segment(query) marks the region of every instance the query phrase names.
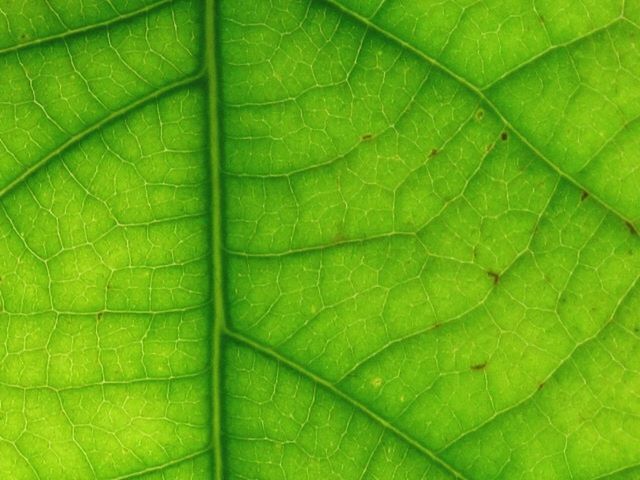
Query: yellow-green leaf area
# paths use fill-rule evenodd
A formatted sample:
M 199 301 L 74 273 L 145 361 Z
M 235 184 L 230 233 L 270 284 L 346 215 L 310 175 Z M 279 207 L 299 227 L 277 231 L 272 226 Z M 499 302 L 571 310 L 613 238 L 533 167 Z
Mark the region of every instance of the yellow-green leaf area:
M 15 0 L 0 6 L 0 473 L 2 479 L 254 479 L 258 480 L 581 479 L 627 480 L 640 476 L 640 236 L 640 0 L 263 0 Z

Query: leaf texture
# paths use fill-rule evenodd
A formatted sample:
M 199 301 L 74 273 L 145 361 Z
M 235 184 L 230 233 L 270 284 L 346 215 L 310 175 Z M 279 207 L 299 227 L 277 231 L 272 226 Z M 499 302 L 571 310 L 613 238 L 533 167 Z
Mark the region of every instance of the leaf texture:
M 0 477 L 28 479 L 503 479 L 632 479 L 640 475 L 640 287 L 640 160 L 640 1 L 634 0 L 68 0 L 17 0 L 0 5 Z

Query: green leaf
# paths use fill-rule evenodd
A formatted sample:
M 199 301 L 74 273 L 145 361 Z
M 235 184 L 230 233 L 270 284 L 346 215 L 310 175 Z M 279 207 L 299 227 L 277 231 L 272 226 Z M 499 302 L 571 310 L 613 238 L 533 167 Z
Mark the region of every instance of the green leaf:
M 0 6 L 0 478 L 23 479 L 495 479 L 631 479 L 640 476 L 640 238 L 640 40 L 640 0 L 13 0 Z

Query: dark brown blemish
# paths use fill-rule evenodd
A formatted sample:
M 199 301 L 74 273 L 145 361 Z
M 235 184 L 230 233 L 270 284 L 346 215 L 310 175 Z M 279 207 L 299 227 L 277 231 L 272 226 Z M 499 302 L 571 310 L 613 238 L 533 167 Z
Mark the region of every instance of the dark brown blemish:
M 430 153 L 429 156 L 431 158 L 435 157 L 439 152 L 439 150 L 435 148 L 433 148 Z
M 545 384 L 545 382 L 541 382 L 540 384 L 539 382 L 538 389 L 539 390 L 540 390 L 544 388 Z
M 493 280 L 494 285 L 496 285 L 499 283 L 500 279 L 500 275 L 497 273 L 490 271 L 487 272 L 487 273 Z
M 103 316 L 104 312 L 98 312 L 97 315 L 97 320 L 101 320 Z
M 588 192 L 583 190 L 581 194 L 581 201 L 582 201 L 586 200 L 589 196 L 589 194 Z
M 476 119 L 478 120 L 482 120 L 484 117 L 485 113 L 483 109 L 479 109 L 476 113 Z
M 442 324 L 438 322 L 434 324 L 433 324 L 432 328 L 435 329 L 441 328 Z
M 508 138 L 508 133 L 505 131 L 503 131 L 500 136 L 500 137 L 502 141 L 506 141 Z
M 371 133 L 367 133 L 363 135 L 362 134 L 361 140 L 363 141 L 367 141 L 372 139 L 373 135 Z
M 638 232 L 636 228 L 631 222 L 627 221 L 625 221 L 625 225 L 626 225 L 630 233 L 635 236 L 638 235 Z
M 483 362 L 483 363 L 472 365 L 470 368 L 475 371 L 480 371 L 485 369 L 487 365 L 487 362 Z

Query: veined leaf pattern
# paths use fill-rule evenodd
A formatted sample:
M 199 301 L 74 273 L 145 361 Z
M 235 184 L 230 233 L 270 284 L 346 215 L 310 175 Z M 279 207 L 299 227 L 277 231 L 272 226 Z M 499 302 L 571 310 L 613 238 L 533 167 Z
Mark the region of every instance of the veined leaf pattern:
M 0 7 L 0 477 L 22 479 L 223 479 L 598 479 L 630 479 L 640 475 L 639 273 L 640 148 L 640 1 L 634 0 L 68 0 L 14 0 Z

